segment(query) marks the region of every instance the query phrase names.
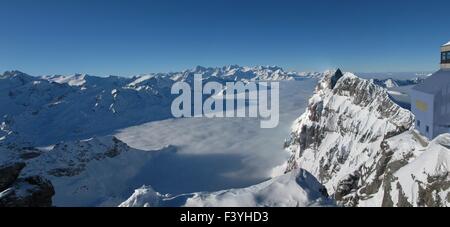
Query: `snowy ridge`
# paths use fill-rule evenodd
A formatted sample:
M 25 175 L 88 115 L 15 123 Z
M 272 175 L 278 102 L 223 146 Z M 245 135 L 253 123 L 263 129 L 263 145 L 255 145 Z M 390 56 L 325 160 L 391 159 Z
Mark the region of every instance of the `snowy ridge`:
M 432 169 L 422 168 L 422 178 L 407 165 L 421 159 L 431 160 L 423 157 L 430 156 L 432 160 L 439 155 L 440 163 L 447 163 L 449 157 L 441 153 L 433 155 L 422 151 L 429 150 L 448 150 L 448 148 L 433 142 L 428 146 L 428 142 L 416 133 L 413 129 L 414 116 L 408 111 L 401 108 L 390 99 L 385 89 L 368 80 L 361 79 L 350 73 L 342 74 L 339 70 L 326 76 L 319 83 L 306 111 L 293 125 L 291 137 L 286 141 L 286 147 L 292 154 L 287 166 L 287 172 L 300 167 L 309 171 L 323 183 L 339 204 L 349 206 L 424 206 L 433 204 L 448 205 L 448 186 L 448 170 L 444 164 L 438 165 L 432 161 L 420 162 L 424 166 L 428 166 Z M 422 194 L 412 188 L 418 186 L 411 183 L 406 183 L 411 174 L 419 178 L 435 179 L 421 185 Z M 437 165 L 446 173 L 435 178 L 436 173 L 433 169 Z M 431 197 L 428 203 L 418 202 Z M 435 197 L 436 193 L 443 196 Z
M 163 195 L 155 191 L 149 185 L 136 190 L 132 196 L 121 204 L 122 207 L 145 207 L 168 206 L 205 207 L 291 207 L 322 206 L 330 206 L 334 205 L 333 201 L 329 199 L 325 189 L 311 174 L 304 170 L 299 169 L 278 177 L 272 179 L 257 185 L 246 188 L 225 190 L 217 192 L 208 193 L 204 192 L 181 195 L 177 196 Z
M 235 65 L 213 68 L 209 67 L 209 68 L 198 66 L 194 69 L 185 71 L 180 73 L 174 73 L 167 75 L 171 78 L 176 81 L 190 81 L 192 76 L 195 74 L 201 74 L 205 80 L 237 81 L 259 81 L 257 80 L 269 81 L 292 80 L 301 79 L 301 77 L 307 75 L 311 75 L 306 73 L 303 74 L 294 72 L 288 72 L 284 71 L 281 67 L 273 66 L 264 66 L 246 67 L 242 67 Z
M 68 76 L 59 75 L 53 76 L 44 76 L 43 78 L 49 81 L 61 84 L 67 84 L 70 86 L 75 86 L 79 87 L 84 85 L 86 82 L 85 77 L 88 75 L 84 74 L 74 74 L 76 75 Z
M 393 88 L 403 86 L 415 85 L 420 83 L 425 79 L 423 78 L 419 78 L 418 76 L 418 78 L 406 80 L 401 80 L 389 78 L 390 79 L 370 79 L 371 82 L 382 87 L 387 88 Z

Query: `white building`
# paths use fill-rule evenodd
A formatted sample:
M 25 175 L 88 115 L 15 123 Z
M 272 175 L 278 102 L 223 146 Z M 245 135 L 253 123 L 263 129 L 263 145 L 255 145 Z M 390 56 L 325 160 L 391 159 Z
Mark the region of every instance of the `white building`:
M 415 86 L 411 92 L 411 110 L 416 117 L 416 127 L 422 134 L 430 139 L 434 138 L 440 134 L 450 132 L 450 42 L 449 42 L 441 47 L 441 69 L 429 77 L 422 83 Z

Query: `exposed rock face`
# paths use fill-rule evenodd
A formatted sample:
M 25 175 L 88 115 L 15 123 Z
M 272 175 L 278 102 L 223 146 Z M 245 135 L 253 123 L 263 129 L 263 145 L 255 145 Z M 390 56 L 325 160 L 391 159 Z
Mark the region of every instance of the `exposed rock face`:
M 16 164 L 8 165 L 0 167 L 0 192 L 6 189 L 11 186 L 18 177 L 21 171 L 25 166 L 25 164 L 23 163 L 14 163 Z
M 55 194 L 52 184 L 47 180 L 39 176 L 35 176 L 26 178 L 22 179 L 18 179 L 11 187 L 0 193 L 0 207 L 50 207 L 52 204 L 52 196 Z
M 448 165 L 438 164 L 433 161 L 425 161 L 416 165 L 415 175 L 411 164 L 424 157 L 427 150 L 440 150 L 440 155 L 434 155 L 431 159 L 439 159 L 438 163 L 448 163 L 447 156 L 443 155 L 448 148 L 442 145 L 428 146 L 428 142 L 413 130 L 414 116 L 408 111 L 400 107 L 390 99 L 385 89 L 367 80 L 361 79 L 352 74 L 347 73 L 343 75 L 339 71 L 326 75 L 319 83 L 306 111 L 295 123 L 290 137 L 286 143 L 286 148 L 292 152 L 286 172 L 298 168 L 303 168 L 311 172 L 326 186 L 329 193 L 333 195 L 339 204 L 347 206 L 444 206 L 448 204 Z M 440 171 L 434 171 L 434 167 Z
M 52 197 L 55 193 L 51 182 L 39 176 L 32 176 L 24 178 L 18 178 L 21 171 L 26 165 L 23 163 L 18 163 L 7 166 L 1 167 L 0 172 L 1 187 L 0 188 L 0 207 L 48 207 L 52 205 Z

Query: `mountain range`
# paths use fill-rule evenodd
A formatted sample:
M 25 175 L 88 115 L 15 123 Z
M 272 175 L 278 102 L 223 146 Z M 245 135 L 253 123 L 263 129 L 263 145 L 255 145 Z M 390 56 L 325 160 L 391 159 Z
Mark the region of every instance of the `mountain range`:
M 113 131 L 128 126 L 137 125 L 147 122 L 171 118 L 170 105 L 174 97 L 170 92 L 171 86 L 176 82 L 181 81 L 192 83 L 195 74 L 201 74 L 204 81 L 215 81 L 220 82 L 258 80 L 296 80 L 313 77 L 319 77 L 321 73 L 304 73 L 286 72 L 280 67 L 248 67 L 230 66 L 219 68 L 207 68 L 198 66 L 194 69 L 176 73 L 160 73 L 136 76 L 131 78 L 113 76 L 105 77 L 99 77 L 82 74 L 78 74 L 66 76 L 59 75 L 36 77 L 17 71 L 9 71 L 0 75 L 0 106 L 9 107 L 0 109 L 0 140 L 24 143 L 34 146 L 44 146 L 54 144 L 61 141 L 89 138 L 93 136 L 108 135 Z

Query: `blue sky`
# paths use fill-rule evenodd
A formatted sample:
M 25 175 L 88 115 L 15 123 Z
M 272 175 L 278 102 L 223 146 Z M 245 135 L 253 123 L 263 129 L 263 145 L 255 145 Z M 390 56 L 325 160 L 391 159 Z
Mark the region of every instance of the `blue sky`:
M 304 71 L 320 71 L 330 68 L 342 67 L 345 71 L 370 72 L 387 72 L 435 70 L 439 67 L 439 46 L 450 40 L 450 1 L 418 0 L 401 1 L 325 0 L 308 1 L 270 0 L 163 0 L 159 1 L 115 0 L 63 0 L 59 1 L 41 0 L 0 0 L 0 71 L 16 69 L 35 75 L 54 74 L 89 73 L 102 76 L 113 75 L 131 76 L 139 73 L 177 71 L 201 65 L 206 66 L 220 66 L 233 64 L 246 65 L 278 65 L 288 69 Z

